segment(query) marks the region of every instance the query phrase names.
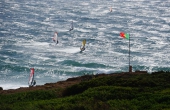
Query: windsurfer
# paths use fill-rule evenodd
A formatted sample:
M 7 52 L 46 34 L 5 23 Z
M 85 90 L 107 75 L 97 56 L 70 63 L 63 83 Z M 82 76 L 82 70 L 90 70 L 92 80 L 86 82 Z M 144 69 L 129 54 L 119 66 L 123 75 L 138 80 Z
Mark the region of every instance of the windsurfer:
M 34 79 L 34 68 L 29 69 L 31 70 L 29 80 L 28 84 L 30 88 L 31 87 L 34 86 L 36 83 Z
M 37 85 L 36 84 L 36 80 L 33 81 L 33 86 Z
M 85 50 L 85 46 L 84 46 L 81 48 L 80 46 L 80 50 L 83 51 Z
M 74 29 L 70 28 L 69 31 L 73 30 Z
M 86 39 L 85 38 L 82 42 L 82 46 L 80 48 L 81 51 L 79 52 L 81 52 L 85 50 Z
M 73 26 L 73 22 L 72 20 L 71 26 L 69 30 L 70 31 L 72 31 L 74 29 Z
M 57 45 L 59 43 L 57 37 L 55 37 L 59 35 L 58 34 L 56 31 L 53 38 L 53 40 Z
M 112 7 L 110 7 L 110 12 L 112 12 Z

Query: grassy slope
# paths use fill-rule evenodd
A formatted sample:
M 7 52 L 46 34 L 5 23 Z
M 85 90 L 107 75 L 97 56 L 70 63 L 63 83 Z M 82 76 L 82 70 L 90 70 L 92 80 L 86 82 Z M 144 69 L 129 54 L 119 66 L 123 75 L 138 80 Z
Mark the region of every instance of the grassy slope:
M 42 90 L 30 91 L 12 94 L 0 94 L 0 109 L 13 110 L 44 110 L 56 110 L 112 110 L 151 110 L 170 110 L 170 72 L 155 72 L 157 73 L 148 74 L 134 75 L 130 74 L 110 76 L 106 76 L 95 78 L 91 80 L 82 82 L 78 84 L 69 87 L 65 89 L 55 88 L 48 90 Z

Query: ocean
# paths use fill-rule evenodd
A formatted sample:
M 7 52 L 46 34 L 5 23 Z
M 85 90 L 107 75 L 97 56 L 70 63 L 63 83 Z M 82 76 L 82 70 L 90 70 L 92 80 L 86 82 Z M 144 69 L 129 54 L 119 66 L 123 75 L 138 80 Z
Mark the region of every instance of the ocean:
M 21 87 L 28 87 L 28 83 L 30 71 L 30 68 L 35 68 L 35 78 L 37 85 L 42 85 L 46 83 L 51 83 L 61 81 L 73 77 L 75 77 L 87 74 L 97 74 L 104 73 L 108 74 L 112 73 L 127 72 L 129 64 L 129 40 L 120 37 L 120 32 L 129 33 L 130 35 L 130 63 L 133 67 L 133 71 L 139 70 L 151 72 L 158 71 L 169 71 L 170 69 L 170 24 L 170 0 L 91 0 L 1 0 L 0 3 L 0 76 L 0 87 L 6 90 L 9 89 L 15 89 Z M 84 52 L 80 53 L 80 47 L 83 39 L 86 39 L 86 48 Z M 55 32 L 58 32 L 58 38 L 59 42 L 56 46 L 52 39 Z M 69 31 L 70 25 L 73 20 L 74 30 Z M 112 12 L 109 11 L 112 6 Z

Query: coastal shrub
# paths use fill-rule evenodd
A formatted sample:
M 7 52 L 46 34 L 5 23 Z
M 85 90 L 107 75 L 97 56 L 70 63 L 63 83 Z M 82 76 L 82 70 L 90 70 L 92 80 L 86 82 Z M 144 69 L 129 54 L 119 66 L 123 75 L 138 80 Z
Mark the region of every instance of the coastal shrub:
M 49 99 L 56 98 L 57 96 L 56 92 L 53 90 L 36 90 L 38 91 L 23 92 L 14 94 L 0 95 L 0 104 L 5 103 L 10 103 L 8 104 L 12 103 L 26 101 L 41 100 L 45 99 Z
M 62 95 L 65 96 L 73 95 L 81 93 L 88 88 L 86 84 L 84 83 L 80 84 L 77 84 L 67 88 L 64 90 Z
M 148 78 L 144 78 L 147 76 L 145 75 L 127 75 L 123 76 L 107 76 L 103 77 L 95 78 L 89 81 L 85 81 L 78 84 L 72 86 L 65 89 L 63 93 L 63 96 L 68 96 L 78 94 L 83 92 L 89 88 L 97 87 L 102 86 L 116 86 L 133 87 L 153 87 L 157 85 L 157 81 L 156 83 L 153 79 Z
M 115 99 L 131 99 L 135 98 L 135 97 L 137 93 L 137 89 L 133 89 L 129 87 L 123 87 L 107 86 L 101 86 L 99 87 L 91 88 L 87 90 L 83 93 L 82 92 L 83 97 L 93 97 L 95 99 L 105 101 Z
M 108 103 L 110 107 L 110 109 L 117 110 L 138 110 L 136 105 L 135 105 L 129 100 L 110 100 L 106 103 Z
M 170 85 L 169 87 L 170 72 L 166 72 L 162 73 L 158 73 L 141 75 L 127 75 L 129 74 L 124 75 L 110 76 L 105 76 L 94 78 L 88 81 L 83 81 L 80 83 L 66 88 L 64 91 L 60 90 L 54 90 L 56 89 L 30 91 L 12 94 L 4 95 L 6 94 L 0 94 L 0 109 L 9 110 L 47 110 L 45 109 L 52 110 L 165 110 L 170 108 Z M 64 97 L 60 96 L 61 93 Z
M 157 99 L 158 104 L 159 103 L 163 103 L 170 104 L 170 94 L 165 95 L 159 96 L 159 99 Z

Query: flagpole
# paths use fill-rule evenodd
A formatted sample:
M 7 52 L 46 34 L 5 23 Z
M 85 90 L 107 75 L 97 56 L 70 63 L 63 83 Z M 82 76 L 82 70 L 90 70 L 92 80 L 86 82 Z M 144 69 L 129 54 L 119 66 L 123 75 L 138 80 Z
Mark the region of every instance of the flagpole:
M 129 73 L 132 72 L 132 66 L 130 64 L 130 34 L 127 33 L 127 34 L 123 32 L 120 32 L 120 36 L 123 38 L 129 39 Z
M 129 72 L 132 72 L 132 67 L 130 65 L 130 33 L 129 35 Z

